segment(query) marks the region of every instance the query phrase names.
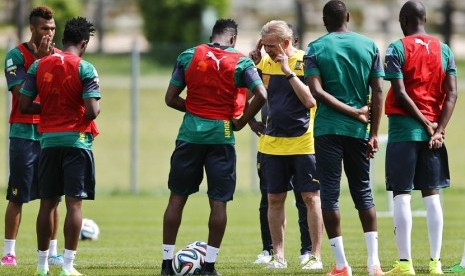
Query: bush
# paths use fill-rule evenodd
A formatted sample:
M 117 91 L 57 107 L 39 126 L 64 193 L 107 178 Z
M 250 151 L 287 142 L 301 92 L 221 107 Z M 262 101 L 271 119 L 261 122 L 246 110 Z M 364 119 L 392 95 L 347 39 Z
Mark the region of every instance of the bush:
M 202 35 L 202 24 L 201 19 L 203 10 L 209 7 L 213 8 L 220 17 L 224 16 L 229 7 L 229 0 L 159 0 L 155 2 L 152 0 L 139 0 L 139 7 L 144 20 L 144 33 L 151 47 L 151 52 L 156 61 L 164 64 L 173 63 L 177 56 L 182 50 L 193 46 L 206 39 Z

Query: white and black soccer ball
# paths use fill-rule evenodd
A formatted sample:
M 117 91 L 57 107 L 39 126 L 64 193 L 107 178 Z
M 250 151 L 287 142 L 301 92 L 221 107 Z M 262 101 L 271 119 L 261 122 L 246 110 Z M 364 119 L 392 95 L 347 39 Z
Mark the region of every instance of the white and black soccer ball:
M 91 219 L 84 218 L 82 219 L 81 236 L 81 240 L 97 240 L 99 236 L 100 232 L 100 230 L 97 224 Z
M 196 275 L 200 274 L 201 269 L 204 264 L 205 260 L 205 255 L 201 253 L 201 252 L 194 248 L 187 248 L 187 247 L 178 251 L 174 256 L 172 263 L 173 270 L 176 275 Z
M 185 248 L 190 248 L 194 249 L 198 251 L 205 257 L 206 255 L 207 247 L 207 243 L 202 241 L 194 241 L 186 246 Z

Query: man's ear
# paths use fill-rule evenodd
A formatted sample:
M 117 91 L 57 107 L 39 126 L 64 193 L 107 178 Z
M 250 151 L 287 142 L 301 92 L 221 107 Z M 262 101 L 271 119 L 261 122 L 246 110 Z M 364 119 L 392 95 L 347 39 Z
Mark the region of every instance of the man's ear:
M 235 44 L 237 37 L 238 36 L 235 35 L 231 36 L 230 41 L 231 45 L 235 45 Z
M 350 14 L 348 11 L 346 17 L 346 22 L 349 22 L 350 18 Z

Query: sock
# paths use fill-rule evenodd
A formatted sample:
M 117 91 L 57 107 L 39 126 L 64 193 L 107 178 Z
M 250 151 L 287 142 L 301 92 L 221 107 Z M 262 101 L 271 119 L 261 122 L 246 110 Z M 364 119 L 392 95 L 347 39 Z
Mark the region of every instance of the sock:
M 40 270 L 44 269 L 48 271 L 49 270 L 48 261 L 49 250 L 43 251 L 37 250 L 38 258 L 38 264 L 37 269 Z
M 57 254 L 57 241 L 56 239 L 54 240 L 50 240 L 49 249 L 49 255 L 52 256 L 56 256 Z
M 219 252 L 219 248 L 216 248 L 209 245 L 207 245 L 207 250 L 205 260 L 205 262 L 211 263 L 215 263 Z
M 340 237 L 336 237 L 329 240 L 330 246 L 336 261 L 336 269 L 340 270 L 349 265 L 348 264 L 348 263 L 345 256 L 343 242 L 342 236 L 338 236 Z
M 8 254 L 16 256 L 15 255 L 15 240 L 13 239 L 5 239 L 4 242 L 4 255 L 8 255 Z
M 367 265 L 368 267 L 372 267 L 375 265 L 380 265 L 379 257 L 378 252 L 378 233 L 376 232 L 365 232 L 364 234 L 366 243 L 367 251 Z
M 428 196 L 423 198 L 426 209 L 427 216 L 426 214 L 427 221 L 429 242 L 430 244 L 430 257 L 436 260 L 440 259 L 440 256 L 442 244 L 443 222 L 443 214 L 439 194 Z
M 175 245 L 162 244 L 163 256 L 163 260 L 172 260 L 174 257 L 174 253 Z
M 394 197 L 393 202 L 393 206 L 394 228 L 395 238 L 399 256 L 399 259 L 411 259 L 411 242 L 412 220 L 411 205 L 410 207 L 411 195 L 409 194 L 401 194 Z
M 76 255 L 76 251 L 66 249 L 64 250 L 63 261 L 64 259 L 62 267 L 64 271 L 70 272 L 73 270 L 74 260 Z

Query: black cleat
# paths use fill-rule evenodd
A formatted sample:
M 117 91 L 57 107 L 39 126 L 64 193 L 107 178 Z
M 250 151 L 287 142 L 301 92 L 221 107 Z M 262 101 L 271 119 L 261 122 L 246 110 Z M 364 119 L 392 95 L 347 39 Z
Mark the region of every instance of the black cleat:
M 175 275 L 174 271 L 172 267 L 172 260 L 163 260 L 161 271 L 160 275 Z
M 200 272 L 200 275 L 216 275 L 221 276 L 221 275 L 214 267 L 214 263 L 205 263 L 205 264 L 202 268 Z

